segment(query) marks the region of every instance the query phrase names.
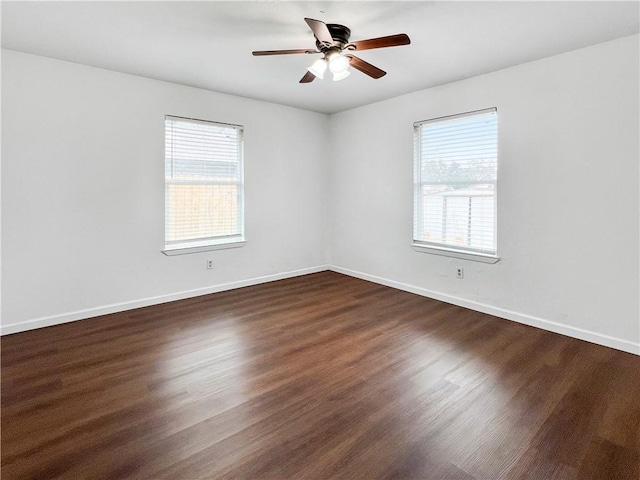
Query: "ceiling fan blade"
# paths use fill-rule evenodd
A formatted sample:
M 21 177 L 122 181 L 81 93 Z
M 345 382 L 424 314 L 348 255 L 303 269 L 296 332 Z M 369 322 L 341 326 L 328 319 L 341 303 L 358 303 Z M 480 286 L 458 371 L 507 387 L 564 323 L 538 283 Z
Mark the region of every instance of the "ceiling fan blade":
M 304 76 L 300 79 L 299 83 L 309 83 L 313 81 L 316 78 L 315 75 L 308 71 L 307 71 Z
M 363 60 L 353 55 L 350 54 L 345 56 L 350 59 L 350 65 L 354 68 L 375 79 L 381 78 L 382 76 L 386 75 L 386 72 Z
M 309 54 L 320 53 L 319 51 L 310 49 L 295 49 L 291 50 L 277 50 L 257 51 L 253 51 L 251 55 L 258 56 L 276 55 L 293 54 Z
M 397 34 L 395 35 L 381 37 L 352 42 L 351 44 L 355 46 L 357 51 L 380 48 L 398 46 L 410 44 L 410 38 L 405 34 Z
M 330 32 L 327 26 L 324 22 L 317 20 L 309 18 L 305 18 L 305 21 L 313 32 L 314 35 L 319 42 L 327 45 L 332 46 L 334 42 Z

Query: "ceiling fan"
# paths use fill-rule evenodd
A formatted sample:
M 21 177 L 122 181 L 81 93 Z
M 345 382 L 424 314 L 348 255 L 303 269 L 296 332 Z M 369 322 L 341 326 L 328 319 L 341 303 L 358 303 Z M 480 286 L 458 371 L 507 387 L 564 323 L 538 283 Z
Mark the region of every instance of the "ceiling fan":
M 375 79 L 385 76 L 386 72 L 361 59 L 349 52 L 405 45 L 410 44 L 410 39 L 405 33 L 351 42 L 348 41 L 351 34 L 350 29 L 345 26 L 337 24 L 326 24 L 321 21 L 309 18 L 304 19 L 312 31 L 316 40 L 316 49 L 271 50 L 251 52 L 255 56 L 279 55 L 288 54 L 314 54 L 319 53 L 323 54 L 323 58 L 316 60 L 313 65 L 309 67 L 307 73 L 301 78 L 300 83 L 311 83 L 316 77 L 323 79 L 327 67 L 333 75 L 333 81 L 343 80 L 350 74 L 347 67 L 351 66 L 356 69 Z

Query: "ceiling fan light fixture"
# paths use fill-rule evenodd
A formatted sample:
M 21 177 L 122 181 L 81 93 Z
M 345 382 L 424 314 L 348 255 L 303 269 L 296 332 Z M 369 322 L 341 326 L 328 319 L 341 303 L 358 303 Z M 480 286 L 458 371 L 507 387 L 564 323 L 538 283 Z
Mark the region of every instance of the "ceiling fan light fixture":
M 333 73 L 333 81 L 339 81 L 349 76 L 350 75 L 350 71 L 346 70 L 344 70 L 341 72 Z
M 324 73 L 326 71 L 327 67 L 327 61 L 324 59 L 317 59 L 307 70 L 320 79 L 323 79 Z
M 349 66 L 349 59 L 343 55 L 339 54 L 334 54 L 329 59 L 329 69 L 332 73 L 337 74 L 341 73 L 347 70 Z
M 354 51 L 366 50 L 406 45 L 411 43 L 408 35 L 403 33 L 381 37 L 371 38 L 350 43 L 351 30 L 344 25 L 336 24 L 327 24 L 320 20 L 305 18 L 305 21 L 311 30 L 315 39 L 315 49 L 262 50 L 251 52 L 255 56 L 294 54 L 322 54 L 323 58 L 313 63 L 298 83 L 306 84 L 311 83 L 316 78 L 323 79 L 327 68 L 333 75 L 333 81 L 339 81 L 349 76 L 349 66 L 374 79 L 378 79 L 384 76 L 386 72 L 363 60 L 352 53 Z

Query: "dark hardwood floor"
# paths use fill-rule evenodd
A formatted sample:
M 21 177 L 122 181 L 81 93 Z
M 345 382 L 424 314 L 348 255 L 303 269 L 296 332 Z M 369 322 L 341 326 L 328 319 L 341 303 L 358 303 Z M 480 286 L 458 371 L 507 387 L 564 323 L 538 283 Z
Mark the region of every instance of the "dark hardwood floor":
M 640 357 L 635 356 L 330 272 L 325 272 L 3 337 L 2 342 L 2 479 L 54 478 L 91 479 L 111 478 L 374 479 L 638 479 L 640 455 Z

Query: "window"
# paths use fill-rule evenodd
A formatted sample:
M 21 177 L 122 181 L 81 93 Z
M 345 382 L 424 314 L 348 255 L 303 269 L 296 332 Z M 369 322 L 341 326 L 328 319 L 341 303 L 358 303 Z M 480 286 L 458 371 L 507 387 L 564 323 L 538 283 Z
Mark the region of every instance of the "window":
M 415 160 L 414 173 L 414 228 L 413 245 L 417 250 L 491 262 L 497 261 L 496 232 L 497 133 L 497 110 L 494 108 L 414 123 Z
M 243 128 L 239 126 L 171 116 L 165 116 L 165 254 L 189 253 L 197 251 L 242 246 L 244 242 L 243 208 L 244 204 L 243 171 Z

